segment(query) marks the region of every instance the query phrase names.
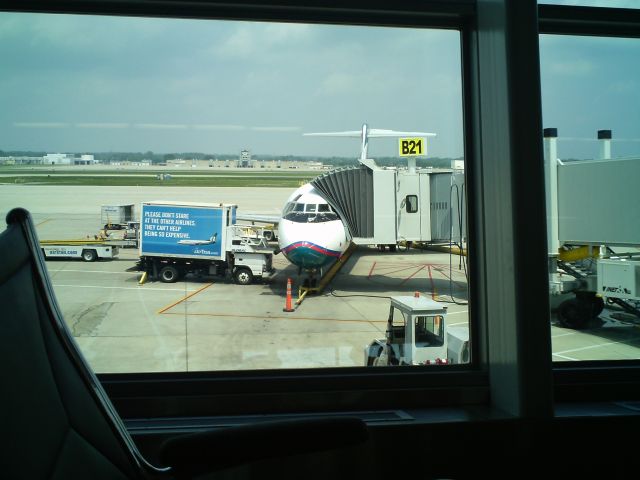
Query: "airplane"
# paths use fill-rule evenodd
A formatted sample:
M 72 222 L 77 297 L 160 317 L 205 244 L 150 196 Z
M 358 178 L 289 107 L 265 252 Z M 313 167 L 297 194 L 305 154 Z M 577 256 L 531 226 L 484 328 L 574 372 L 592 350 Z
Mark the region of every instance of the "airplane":
M 278 241 L 279 249 L 290 262 L 298 267 L 300 273 L 307 272 L 313 281 L 315 274 L 342 256 L 351 242 L 350 235 L 341 219 L 332 207 L 311 184 L 305 184 L 294 191 L 286 201 L 280 217 L 238 213 L 237 219 L 271 223 L 278 225 Z M 361 137 L 361 149 L 359 161 L 364 163 L 367 159 L 369 138 L 384 137 L 391 138 L 437 136 L 433 133 L 397 131 L 370 128 L 364 123 L 361 130 L 302 134 L 306 136 Z
M 311 184 L 306 184 L 293 192 L 288 199 L 283 209 L 282 216 L 278 224 L 278 241 L 280 250 L 289 261 L 301 269 L 311 273 L 340 258 L 348 246 L 348 234 L 342 221 L 333 209 Z
M 193 246 L 204 245 L 208 245 L 215 244 L 217 240 L 217 232 L 207 240 L 179 240 L 177 243 L 181 245 L 188 245 Z

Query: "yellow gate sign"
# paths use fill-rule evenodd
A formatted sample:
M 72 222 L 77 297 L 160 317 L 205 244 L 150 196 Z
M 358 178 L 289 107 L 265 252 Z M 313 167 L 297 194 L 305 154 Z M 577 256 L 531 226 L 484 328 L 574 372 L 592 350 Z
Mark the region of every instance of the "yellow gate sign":
M 406 156 L 413 156 L 426 155 L 426 142 L 425 138 L 419 137 L 415 138 L 399 138 L 399 154 L 401 157 Z

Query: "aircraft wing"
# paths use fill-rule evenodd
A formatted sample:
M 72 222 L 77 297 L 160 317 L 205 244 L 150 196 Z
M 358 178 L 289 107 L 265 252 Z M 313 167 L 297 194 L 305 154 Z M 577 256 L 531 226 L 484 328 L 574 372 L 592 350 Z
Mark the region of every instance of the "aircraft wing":
M 313 133 L 304 133 L 303 136 L 317 136 L 348 137 L 361 137 L 362 133 L 361 129 L 356 131 L 349 131 L 335 132 Z
M 403 131 L 398 131 L 383 129 L 368 129 L 367 132 L 368 137 L 397 137 L 395 138 L 404 137 L 416 137 L 425 136 L 434 137 L 438 134 L 427 132 Z M 340 137 L 361 137 L 363 132 L 359 130 L 357 131 L 327 132 L 319 133 L 304 133 L 303 136 L 317 136 Z
M 399 131 L 380 129 L 370 129 L 367 136 L 372 137 L 423 137 L 425 136 L 434 137 L 438 135 L 434 133 L 424 132 Z

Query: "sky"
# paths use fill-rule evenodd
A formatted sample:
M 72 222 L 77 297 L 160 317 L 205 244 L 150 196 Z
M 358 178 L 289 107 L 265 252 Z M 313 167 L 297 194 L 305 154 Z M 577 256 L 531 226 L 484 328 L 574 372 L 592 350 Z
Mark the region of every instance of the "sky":
M 0 13 L 0 55 L 3 65 L 0 74 L 0 150 L 29 149 L 61 152 L 120 151 L 235 153 L 248 148 L 253 154 L 282 155 L 359 156 L 359 139 L 303 137 L 303 133 L 361 129 L 363 122 L 374 128 L 429 132 L 439 135 L 428 144 L 429 156 L 462 156 L 462 119 L 459 33 L 454 31 L 217 21 Z M 371 140 L 370 153 L 382 156 L 397 154 L 397 140 Z
M 186 152 L 233 154 L 247 148 L 255 155 L 359 156 L 359 139 L 305 137 L 302 133 L 359 130 L 364 122 L 373 128 L 433 132 L 438 136 L 428 139 L 427 156 L 459 158 L 463 153 L 460 43 L 457 31 L 372 27 L 9 13 L 0 13 L 0 150 L 32 150 L 70 153 L 124 151 L 165 153 Z M 558 154 L 562 158 L 594 158 L 600 151 L 595 136 L 598 129 L 612 129 L 614 156 L 638 155 L 640 140 L 640 40 L 541 35 L 540 44 L 543 126 L 559 128 Z M 369 148 L 370 157 L 397 155 L 396 140 L 372 139 Z

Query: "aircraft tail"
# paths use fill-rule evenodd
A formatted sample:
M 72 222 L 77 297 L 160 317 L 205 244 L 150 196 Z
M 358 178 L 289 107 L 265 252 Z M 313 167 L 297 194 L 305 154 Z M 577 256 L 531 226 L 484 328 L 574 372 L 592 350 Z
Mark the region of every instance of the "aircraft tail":
M 368 144 L 368 138 L 384 137 L 391 138 L 414 137 L 433 137 L 437 136 L 435 133 L 423 132 L 398 131 L 383 129 L 370 129 L 367 124 L 363 124 L 362 129 L 358 131 L 326 132 L 320 133 L 306 133 L 302 135 L 309 136 L 345 137 L 359 137 L 362 139 L 360 160 L 367 160 Z

